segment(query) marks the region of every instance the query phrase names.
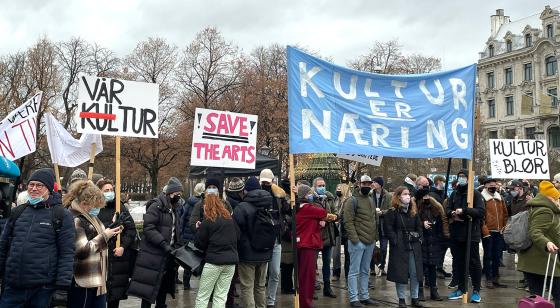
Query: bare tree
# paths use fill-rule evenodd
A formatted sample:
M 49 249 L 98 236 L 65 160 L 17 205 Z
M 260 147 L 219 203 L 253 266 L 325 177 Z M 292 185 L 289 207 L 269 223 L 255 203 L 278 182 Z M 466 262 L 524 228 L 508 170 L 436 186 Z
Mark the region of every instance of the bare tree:
M 436 71 L 441 70 L 441 59 L 435 57 L 420 55 L 422 54 L 413 54 L 403 58 L 402 64 L 402 68 L 405 73 L 410 74 L 418 74 L 432 72 Z
M 349 62 L 349 66 L 355 69 L 363 71 L 376 72 L 387 74 L 396 74 L 401 73 L 401 63 L 403 59 L 402 50 L 401 52 L 402 47 L 398 41 L 398 40 L 385 41 L 387 42 L 376 41 L 367 54 L 361 56 L 357 59 Z

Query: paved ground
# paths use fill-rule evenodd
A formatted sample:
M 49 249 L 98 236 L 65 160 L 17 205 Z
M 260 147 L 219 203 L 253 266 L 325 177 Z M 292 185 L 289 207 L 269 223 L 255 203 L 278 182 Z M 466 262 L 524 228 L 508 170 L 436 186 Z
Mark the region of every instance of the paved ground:
M 515 271 L 514 266 L 514 259 L 512 255 L 504 254 L 504 262 L 507 266 L 501 269 L 502 282 L 510 286 L 505 289 L 484 289 L 484 277 L 482 282 L 483 288 L 481 291 L 482 303 L 478 304 L 468 304 L 464 306 L 489 307 L 493 308 L 504 307 L 517 307 L 517 302 L 519 298 L 527 295 L 526 292 L 515 289 L 517 281 L 522 278 L 520 273 Z M 370 281 L 375 283 L 375 289 L 370 291 L 370 296 L 379 301 L 381 307 L 396 307 L 397 298 L 394 283 L 386 281 L 384 277 L 375 277 L 371 276 Z M 320 294 L 319 300 L 313 302 L 315 307 L 349 307 L 346 288 L 344 279 L 338 282 L 333 282 L 333 288 L 338 297 L 337 299 L 326 298 L 322 296 L 322 291 L 317 292 Z M 193 307 L 195 301 L 198 284 L 198 279 L 194 278 L 190 281 L 194 289 L 187 291 L 179 290 L 174 300 L 169 299 L 168 302 L 169 307 Z M 445 300 L 440 302 L 427 301 L 423 304 L 427 307 L 454 307 L 463 305 L 458 301 L 449 301 Z M 278 300 L 277 307 L 293 307 L 293 296 L 278 294 Z M 438 280 L 440 295 L 445 296 L 450 291 L 446 286 L 450 280 Z M 140 306 L 140 301 L 133 297 L 125 302 L 121 303 L 121 307 L 129 308 Z M 450 269 L 450 259 L 448 255 L 446 259 L 446 267 Z M 425 289 L 426 294 L 429 294 L 428 289 Z M 406 300 L 410 304 L 410 298 Z M 317 276 L 319 280 L 321 276 Z

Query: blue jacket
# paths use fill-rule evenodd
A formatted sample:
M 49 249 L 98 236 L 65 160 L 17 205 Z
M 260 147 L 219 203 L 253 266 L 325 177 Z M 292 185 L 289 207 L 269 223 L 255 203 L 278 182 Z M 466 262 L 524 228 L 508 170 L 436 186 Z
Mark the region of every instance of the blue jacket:
M 0 276 L 6 284 L 12 287 L 28 289 L 43 286 L 65 288 L 70 287 L 73 275 L 75 243 L 75 232 L 73 219 L 70 213 L 65 209 L 60 231 L 56 232 L 53 225 L 53 212 L 50 207 L 56 204 L 60 205 L 60 199 L 51 197 L 46 201 L 34 205 L 26 204 L 27 206 L 13 225 L 7 223 L 0 237 Z
M 195 235 L 189 227 L 189 221 L 194 207 L 202 198 L 192 196 L 186 200 L 181 221 L 182 235 L 183 241 L 186 243 L 195 240 Z

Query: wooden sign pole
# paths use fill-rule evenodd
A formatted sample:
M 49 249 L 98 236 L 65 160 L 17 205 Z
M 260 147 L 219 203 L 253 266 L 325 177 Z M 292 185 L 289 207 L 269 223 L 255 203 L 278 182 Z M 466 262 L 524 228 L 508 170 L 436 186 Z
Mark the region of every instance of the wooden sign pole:
M 88 180 L 92 180 L 93 174 L 93 169 L 95 157 L 96 149 L 96 143 L 93 143 L 92 146 L 90 156 L 90 162 L 88 168 Z
M 56 181 L 58 187 L 57 191 L 59 192 L 63 189 L 62 188 L 60 180 L 60 175 L 59 168 L 58 164 L 55 163 L 54 165 Z
M 121 192 L 120 185 L 121 187 L 120 171 L 121 149 L 121 137 L 116 135 L 115 140 L 116 149 L 115 160 L 116 164 L 115 175 L 115 183 L 114 187 L 115 195 L 115 201 L 116 213 L 120 213 L 121 209 Z M 116 248 L 120 248 L 120 241 L 121 239 L 120 234 L 117 234 Z

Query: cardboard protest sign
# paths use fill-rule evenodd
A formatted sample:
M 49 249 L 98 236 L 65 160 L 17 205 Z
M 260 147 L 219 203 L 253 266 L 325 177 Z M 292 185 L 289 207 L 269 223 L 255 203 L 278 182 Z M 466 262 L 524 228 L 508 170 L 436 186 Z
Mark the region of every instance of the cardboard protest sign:
M 256 161 L 256 145 L 258 116 L 254 115 L 229 112 L 197 108 L 195 112 L 196 116 L 194 121 L 193 136 L 191 156 L 191 165 L 196 166 L 202 166 L 223 167 L 245 169 L 254 169 Z
M 36 151 L 36 138 L 37 116 L 40 106 L 42 92 L 39 92 L 19 107 L 8 114 L 0 123 L 0 155 L 12 161 L 20 158 Z
M 350 160 L 370 165 L 375 166 L 380 166 L 382 161 L 383 156 L 375 155 L 350 154 L 335 154 L 335 156 L 341 158 Z
M 547 144 L 545 140 L 504 139 L 490 139 L 490 156 L 492 177 L 496 178 L 511 179 L 550 179 L 548 159 Z
M 154 138 L 158 138 L 158 119 L 159 85 L 154 83 L 149 83 L 126 81 L 102 77 L 96 77 L 81 75 L 79 81 L 78 112 L 76 112 L 75 119 L 78 133 L 88 133 L 105 135 Z

